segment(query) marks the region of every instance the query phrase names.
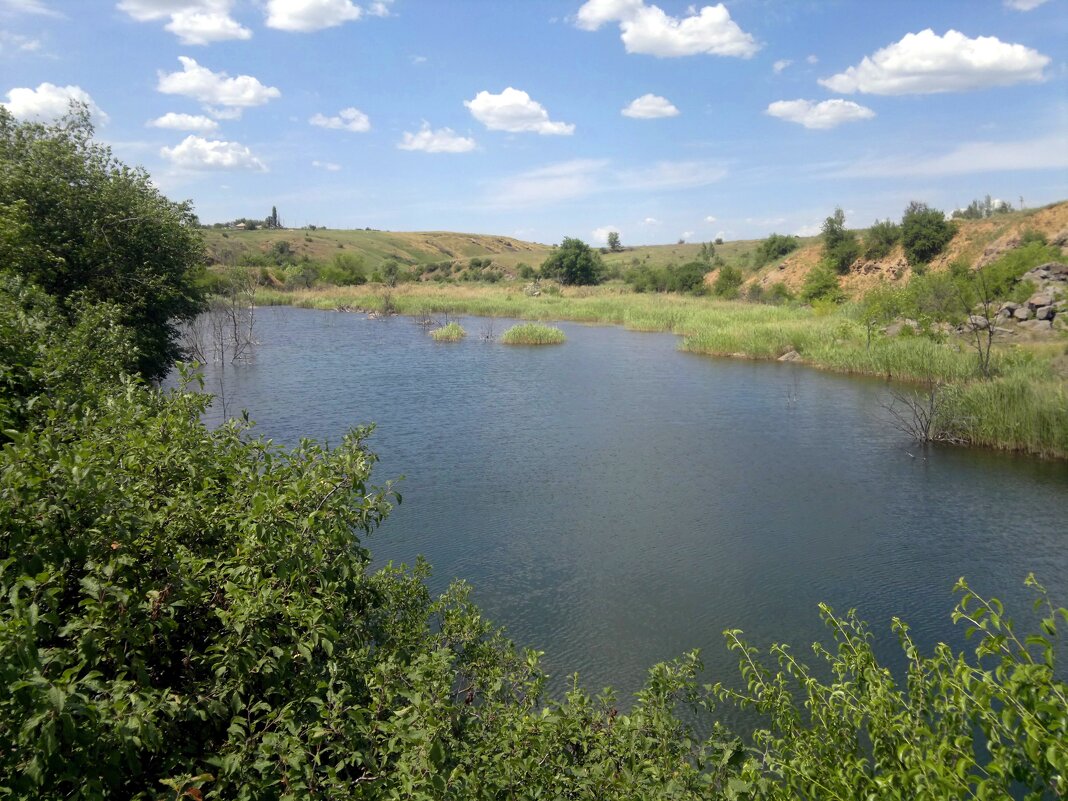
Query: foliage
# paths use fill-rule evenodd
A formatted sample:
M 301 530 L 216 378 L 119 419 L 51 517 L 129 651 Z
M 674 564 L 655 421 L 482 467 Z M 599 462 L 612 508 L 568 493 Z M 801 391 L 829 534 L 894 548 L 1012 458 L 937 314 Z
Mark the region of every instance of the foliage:
M 760 243 L 756 251 L 754 266 L 758 268 L 777 260 L 797 249 L 800 245 L 798 237 L 773 233 Z
M 973 200 L 966 208 L 955 210 L 951 216 L 955 219 L 985 219 L 1000 214 L 1012 213 L 1013 209 L 1011 203 L 1001 200 L 994 200 L 989 194 L 983 199 Z
M 321 265 L 319 269 L 319 280 L 324 283 L 340 286 L 360 285 L 367 282 L 364 260 L 361 256 L 345 253 L 336 253 L 330 263 Z
M 732 299 L 739 297 L 739 290 L 744 278 L 738 269 L 728 265 L 725 265 L 719 269 L 717 276 L 713 284 L 712 290 L 714 295 L 727 299 Z
M 910 265 L 926 263 L 943 251 L 955 235 L 956 229 L 952 223 L 946 220 L 943 212 L 913 200 L 908 206 L 903 214 L 901 226 L 901 239 L 906 258 Z
M 502 343 L 512 345 L 543 345 L 560 344 L 564 342 L 566 338 L 564 333 L 558 328 L 538 323 L 525 323 L 514 326 L 506 331 L 501 338 Z
M 837 645 L 833 652 L 816 643 L 812 650 L 828 664 L 829 684 L 799 661 L 786 645 L 771 646 L 779 669 L 774 673 L 762 663 L 756 649 L 742 641 L 738 630 L 725 633 L 729 646 L 740 654 L 740 668 L 747 687 L 739 692 L 717 684 L 718 696 L 764 714 L 770 726 L 754 734 L 756 764 L 746 766 L 756 798 L 916 799 L 934 801 L 954 799 L 1027 797 L 1037 799 L 1068 795 L 1068 685 L 1057 679 L 1056 640 L 1059 626 L 1068 624 L 1068 609 L 1052 607 L 1043 588 L 1030 576 L 1027 582 L 1036 592 L 1043 634 L 1020 637 L 997 599 L 984 600 L 961 579 L 955 588 L 962 593 L 952 619 L 968 625 L 967 635 L 979 638 L 972 661 L 941 643 L 931 656 L 922 656 L 905 623 L 895 617 L 893 625 L 908 663 L 906 686 L 899 687 L 888 669 L 875 660 L 870 631 L 852 612 L 839 618 L 824 604 L 820 609 Z
M 540 272 L 542 277 L 554 279 L 565 285 L 591 285 L 600 283 L 605 269 L 599 253 L 593 250 L 584 242 L 576 238 L 565 237 L 562 242 L 541 265 Z
M 80 298 L 114 303 L 138 348 L 138 368 L 145 377 L 161 378 L 180 354 L 177 323 L 192 318 L 203 306 L 194 281 L 195 268 L 201 257 L 201 240 L 196 218 L 188 204 L 170 202 L 157 191 L 144 169 L 130 168 L 113 158 L 109 149 L 92 141 L 93 129 L 87 109 L 76 107 L 55 125 L 16 121 L 6 109 L 0 109 L 0 254 L 4 257 L 1 269 L 23 276 L 56 298 L 60 311 L 73 317 Z
M 752 283 L 746 288 L 745 299 L 750 302 L 777 305 L 793 300 L 793 295 L 784 282 L 780 281 L 764 286 L 758 283 Z
M 1060 260 L 1065 257 L 1060 248 L 1038 240 L 1032 240 L 1001 255 L 997 260 L 982 269 L 990 286 L 993 297 L 997 299 L 1023 301 L 1030 295 L 1033 289 L 1031 284 L 1020 280 L 1024 274 L 1033 268 L 1047 262 Z
M 886 283 L 881 283 L 867 292 L 860 302 L 860 314 L 861 320 L 865 327 L 867 338 L 867 347 L 870 348 L 875 330 L 880 327 L 887 325 L 902 315 L 905 310 L 907 300 L 904 292 L 899 288 Z
M 883 221 L 876 221 L 869 229 L 864 241 L 864 258 L 871 260 L 879 260 L 886 257 L 900 240 L 901 236 L 900 226 L 888 219 Z
M 622 250 L 622 247 L 619 233 L 616 231 L 609 231 L 607 238 L 607 247 L 612 252 L 618 252 Z
M 696 294 L 702 294 L 707 290 L 704 282 L 707 266 L 703 261 L 695 261 L 680 265 L 670 264 L 661 268 L 642 264 L 625 274 L 625 280 L 631 285 L 635 292 L 674 292 Z
M 860 254 L 860 249 L 855 232 L 845 229 L 845 216 L 842 208 L 836 208 L 834 214 L 825 219 L 821 231 L 823 243 L 823 259 L 837 274 L 845 274 Z
M 430 332 L 430 336 L 436 341 L 453 342 L 462 340 L 466 336 L 466 332 L 459 323 L 453 321 Z
M 820 300 L 828 300 L 834 302 L 841 302 L 845 297 L 839 285 L 837 272 L 830 263 L 822 263 L 812 268 L 807 275 L 803 284 L 800 297 L 804 302 L 809 303 Z

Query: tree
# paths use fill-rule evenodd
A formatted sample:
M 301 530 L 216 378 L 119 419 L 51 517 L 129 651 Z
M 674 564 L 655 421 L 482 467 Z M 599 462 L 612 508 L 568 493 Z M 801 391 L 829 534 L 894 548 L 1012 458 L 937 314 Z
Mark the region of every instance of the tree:
M 13 272 L 39 286 L 58 301 L 60 309 L 72 319 L 80 300 L 114 302 L 122 323 L 130 328 L 139 354 L 137 369 L 148 379 L 161 379 L 181 353 L 178 324 L 193 317 L 204 307 L 195 279 L 197 266 L 202 258 L 202 242 L 197 220 L 188 203 L 174 203 L 160 194 L 142 168 L 131 168 L 114 159 L 109 148 L 92 142 L 93 128 L 86 107 L 75 107 L 56 124 L 20 122 L 0 106 L 0 225 L 1 270 Z
M 743 282 L 743 277 L 741 272 L 736 268 L 729 265 L 724 265 L 719 271 L 712 288 L 713 293 L 718 296 L 727 299 L 733 299 L 738 297 L 740 287 Z
M 943 211 L 931 208 L 923 203 L 912 201 L 903 214 L 901 226 L 901 239 L 906 258 L 910 265 L 925 264 L 944 250 L 955 234 L 957 230 L 952 223 L 946 220 Z
M 888 219 L 884 221 L 877 220 L 868 231 L 864 244 L 865 248 L 864 257 L 871 260 L 878 260 L 886 257 L 900 240 L 901 234 L 900 226 Z
M 618 252 L 622 250 L 619 232 L 615 231 L 609 231 L 607 238 L 607 245 L 610 251 L 614 252 Z
M 264 224 L 267 229 L 278 229 L 282 227 L 280 223 L 276 207 L 272 206 L 271 214 L 267 217 Z M 311 226 L 311 230 L 315 230 L 315 226 Z
M 559 247 L 555 248 L 548 258 L 542 264 L 540 270 L 543 277 L 555 279 L 565 285 L 591 285 L 600 283 L 604 273 L 604 265 L 599 253 L 596 252 L 580 239 L 565 237 Z
M 824 258 L 838 274 L 845 274 L 859 255 L 860 250 L 855 232 L 845 229 L 845 216 L 843 211 L 839 206 L 831 217 L 826 218 L 821 230 L 823 239 L 823 248 Z

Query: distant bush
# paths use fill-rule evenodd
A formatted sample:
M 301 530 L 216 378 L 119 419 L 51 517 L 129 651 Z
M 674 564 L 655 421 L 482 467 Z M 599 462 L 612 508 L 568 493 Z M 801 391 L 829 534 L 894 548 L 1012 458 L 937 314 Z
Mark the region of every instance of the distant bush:
M 860 254 L 860 249 L 855 232 L 845 229 L 845 216 L 842 208 L 836 208 L 834 214 L 826 219 L 822 227 L 823 249 L 823 256 L 826 263 L 838 274 L 844 274 L 848 272 L 850 267 Z
M 605 271 L 604 264 L 599 254 L 582 241 L 576 238 L 565 237 L 562 242 L 543 263 L 540 270 L 542 276 L 554 279 L 565 285 L 593 285 L 601 282 Z
M 704 281 L 707 265 L 700 261 L 694 261 L 679 266 L 672 264 L 662 267 L 653 267 L 643 264 L 631 270 L 624 276 L 624 280 L 631 285 L 635 292 L 675 292 L 697 294 L 702 294 L 707 290 Z
M 538 323 L 518 324 L 506 331 L 501 338 L 502 343 L 512 345 L 541 345 L 560 344 L 564 342 L 566 338 L 563 332 L 557 328 Z
M 754 266 L 761 267 L 791 253 L 799 247 L 799 239 L 794 236 L 772 233 L 760 243 L 754 257 Z
M 520 262 L 517 266 L 517 274 L 519 278 L 526 280 L 532 279 L 536 275 L 536 271 L 532 266 L 524 262 Z
M 945 219 L 944 213 L 925 204 L 913 201 L 905 210 L 901 225 L 901 238 L 906 258 L 910 265 L 926 263 L 942 252 L 952 239 L 956 231 L 955 226 Z
M 830 264 L 822 263 L 812 269 L 807 276 L 801 289 L 801 299 L 809 304 L 817 301 L 822 301 L 840 302 L 844 299 L 844 295 L 839 285 L 837 272 Z
M 996 215 L 1009 213 L 1013 211 L 1012 203 L 992 198 L 987 194 L 983 200 L 973 200 L 966 208 L 955 210 L 951 216 L 955 219 L 983 219 Z
M 886 257 L 900 240 L 901 236 L 900 226 L 888 219 L 884 221 L 876 221 L 870 228 L 864 241 L 864 257 L 870 260 L 878 260 Z
M 793 295 L 784 282 L 775 282 L 766 287 L 758 283 L 751 284 L 746 288 L 744 297 L 748 302 L 778 305 L 788 302 L 793 299 Z
M 329 264 L 323 264 L 319 266 L 319 280 L 324 283 L 339 286 L 361 285 L 367 282 L 364 261 L 361 257 L 351 254 L 337 253 Z
M 713 284 L 712 289 L 713 294 L 724 299 L 733 299 L 739 297 L 739 289 L 743 281 L 743 277 L 741 273 L 737 268 L 727 265 L 719 269 L 719 272 Z

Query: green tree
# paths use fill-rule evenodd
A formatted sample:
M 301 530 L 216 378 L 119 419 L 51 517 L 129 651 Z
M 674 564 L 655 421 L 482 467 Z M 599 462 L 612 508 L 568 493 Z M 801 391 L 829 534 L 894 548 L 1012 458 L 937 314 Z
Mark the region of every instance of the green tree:
M 622 247 L 619 233 L 616 231 L 609 231 L 607 238 L 607 245 L 610 251 L 614 252 L 618 252 L 622 250 Z
M 181 353 L 177 325 L 200 312 L 203 301 L 195 283 L 196 268 L 202 257 L 201 234 L 189 203 L 173 203 L 157 191 L 144 169 L 130 168 L 113 158 L 109 149 L 92 141 L 93 129 L 86 109 L 73 107 L 65 118 L 51 125 L 17 121 L 0 106 L 0 232 L 0 246 L 6 259 L 0 268 L 21 275 L 56 298 L 62 311 L 72 317 L 80 298 L 114 303 L 132 333 L 139 354 L 138 369 L 144 377 L 161 379 Z
M 600 255 L 580 239 L 565 237 L 562 242 L 541 265 L 540 272 L 543 277 L 554 279 L 565 285 L 593 285 L 601 282 L 605 269 Z
M 801 290 L 801 299 L 807 303 L 811 303 L 820 300 L 828 300 L 836 302 L 840 302 L 845 298 L 839 284 L 838 274 L 829 263 L 824 262 L 813 267 L 806 277 Z
M 932 208 L 923 203 L 912 201 L 903 214 L 901 226 L 901 239 L 906 258 L 910 265 L 925 264 L 944 250 L 955 234 L 956 228 L 952 223 L 946 220 L 943 211 Z
M 845 216 L 843 211 L 839 206 L 832 215 L 826 218 L 821 230 L 823 242 L 823 250 L 824 260 L 839 274 L 845 274 L 859 255 L 860 251 L 855 232 L 845 229 Z
M 886 257 L 900 240 L 901 236 L 901 229 L 897 224 L 888 219 L 883 221 L 876 221 L 868 231 L 864 243 L 864 257 L 871 260 L 878 260 Z
M 736 268 L 729 265 L 721 267 L 713 284 L 712 291 L 714 295 L 727 299 L 733 299 L 739 297 L 739 290 L 743 281 L 742 273 Z

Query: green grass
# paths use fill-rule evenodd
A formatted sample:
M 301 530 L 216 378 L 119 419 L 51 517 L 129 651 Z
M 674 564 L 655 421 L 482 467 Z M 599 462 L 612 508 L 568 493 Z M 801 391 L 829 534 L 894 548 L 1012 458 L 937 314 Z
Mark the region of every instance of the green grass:
M 456 322 L 451 322 L 446 325 L 430 332 L 430 336 L 436 341 L 443 342 L 456 342 L 462 340 L 468 333 Z
M 506 331 L 501 338 L 502 343 L 510 345 L 543 345 L 562 344 L 566 338 L 563 332 L 557 328 L 539 323 L 526 323 L 514 326 Z
M 935 382 L 953 389 L 944 395 L 956 405 L 946 409 L 962 419 L 957 432 L 963 441 L 984 446 L 1068 459 L 1068 382 L 1054 375 L 1049 362 L 1064 346 L 997 346 L 991 359 L 996 381 L 977 381 L 977 358 L 966 339 L 952 336 L 942 343 L 921 336 L 875 337 L 868 348 L 866 331 L 853 317 L 854 308 L 846 306 L 824 314 L 799 306 L 770 306 L 673 295 L 636 294 L 616 284 L 592 288 L 566 287 L 558 293 L 530 297 L 515 285 L 404 285 L 391 290 L 390 300 L 401 314 L 444 313 L 541 320 L 565 320 L 624 326 L 632 330 L 672 332 L 681 337 L 680 349 L 700 354 L 770 360 L 796 350 L 807 365 L 823 369 L 917 383 Z M 370 286 L 290 292 L 260 290 L 256 302 L 330 309 L 339 307 L 378 308 L 383 294 L 381 287 Z

